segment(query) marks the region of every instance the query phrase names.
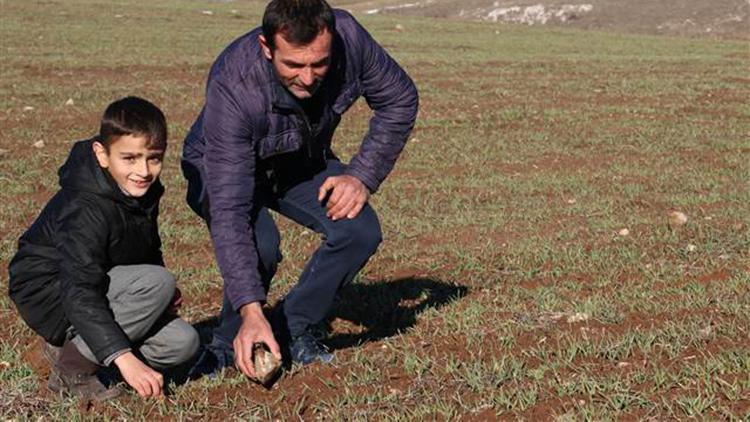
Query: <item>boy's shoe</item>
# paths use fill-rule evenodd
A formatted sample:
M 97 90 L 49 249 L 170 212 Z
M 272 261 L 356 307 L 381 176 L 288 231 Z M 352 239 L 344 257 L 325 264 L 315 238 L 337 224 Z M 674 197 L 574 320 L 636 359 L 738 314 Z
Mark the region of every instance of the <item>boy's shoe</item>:
M 49 386 L 52 391 L 59 392 L 101 402 L 112 399 L 119 396 L 123 391 L 117 386 L 108 388 L 101 382 L 97 376 L 99 366 L 81 355 L 75 345 L 71 342 L 67 342 L 62 348 L 54 370 L 58 373 L 59 382 L 53 383 L 51 377 Z
M 59 371 L 57 368 L 57 364 L 61 352 L 61 348 L 50 344 L 45 341 L 42 346 L 42 355 L 49 365 L 50 369 L 48 383 L 48 388 L 53 391 L 60 391 L 62 381 L 60 380 Z
M 61 373 L 60 377 L 62 389 L 56 391 L 86 399 L 102 402 L 116 398 L 122 394 L 122 389 L 118 386 L 114 386 L 107 388 L 99 379 L 96 375 L 76 374 L 69 374 Z
M 327 347 L 318 340 L 312 331 L 309 329 L 302 334 L 293 338 L 290 345 L 290 350 L 292 361 L 299 364 L 306 365 L 319 361 L 325 363 L 331 363 L 334 359 L 334 355 L 329 351 Z
M 62 347 L 58 347 L 44 341 L 42 348 L 42 355 L 47 361 L 52 368 L 56 365 L 60 355 Z

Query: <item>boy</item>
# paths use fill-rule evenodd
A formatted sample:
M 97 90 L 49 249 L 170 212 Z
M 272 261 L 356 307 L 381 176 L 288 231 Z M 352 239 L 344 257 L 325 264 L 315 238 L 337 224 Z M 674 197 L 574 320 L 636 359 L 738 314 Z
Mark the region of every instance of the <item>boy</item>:
M 50 201 L 19 241 L 18 251 L 9 265 L 9 293 L 25 322 L 46 341 L 44 354 L 53 364 L 49 382 L 49 389 L 100 401 L 116 397 L 121 390 L 107 387 L 96 377 L 99 367 L 114 364 L 119 369 L 125 381 L 143 397 L 161 396 L 163 387 L 163 375 L 151 368 L 162 369 L 185 363 L 196 353 L 199 343 L 197 331 L 175 314 L 182 301 L 173 276 L 163 266 L 157 223 L 159 201 L 164 189 L 159 180 L 167 139 L 167 129 L 164 115 L 155 105 L 138 97 L 127 97 L 109 105 L 102 118 L 99 137 L 74 144 L 67 161 L 58 171 L 61 189 Z

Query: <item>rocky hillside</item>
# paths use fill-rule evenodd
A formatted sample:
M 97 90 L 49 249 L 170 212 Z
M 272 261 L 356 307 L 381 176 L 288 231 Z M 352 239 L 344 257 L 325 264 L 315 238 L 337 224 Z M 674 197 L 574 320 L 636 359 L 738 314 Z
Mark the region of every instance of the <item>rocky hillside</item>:
M 591 29 L 683 36 L 708 36 L 712 37 L 750 39 L 750 0 L 579 0 L 575 3 L 537 0 L 467 0 L 463 1 L 441 0 L 377 0 L 365 1 L 347 0 L 335 1 L 331 4 L 361 13 L 380 14 L 403 14 L 481 20 L 500 23 L 534 25 L 560 25 Z

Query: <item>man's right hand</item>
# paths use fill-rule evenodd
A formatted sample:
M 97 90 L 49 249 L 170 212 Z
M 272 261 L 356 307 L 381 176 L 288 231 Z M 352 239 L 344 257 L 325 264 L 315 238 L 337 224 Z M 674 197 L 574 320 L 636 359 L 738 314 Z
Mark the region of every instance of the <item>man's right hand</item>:
M 126 382 L 143 398 L 152 397 L 158 397 L 162 396 L 163 382 L 163 378 L 162 374 L 146 365 L 131 352 L 127 352 L 114 360 L 115 365 L 117 366 Z
M 252 358 L 253 346 L 256 343 L 265 343 L 275 357 L 281 360 L 281 355 L 279 346 L 274 336 L 270 325 L 264 315 L 259 301 L 244 305 L 240 309 L 240 313 L 242 317 L 242 323 L 237 335 L 234 340 L 235 362 L 237 367 L 248 377 L 255 378 L 255 370 Z

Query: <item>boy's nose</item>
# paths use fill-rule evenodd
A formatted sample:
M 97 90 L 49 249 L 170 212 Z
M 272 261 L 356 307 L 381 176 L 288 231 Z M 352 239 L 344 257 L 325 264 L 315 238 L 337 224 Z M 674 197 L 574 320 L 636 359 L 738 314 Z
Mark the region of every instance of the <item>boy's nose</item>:
M 142 160 L 136 168 L 136 172 L 138 176 L 142 177 L 146 177 L 150 174 L 150 170 L 148 162 L 148 160 Z

